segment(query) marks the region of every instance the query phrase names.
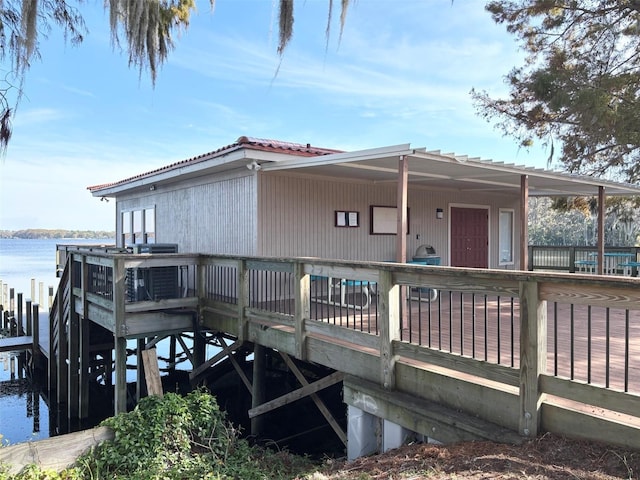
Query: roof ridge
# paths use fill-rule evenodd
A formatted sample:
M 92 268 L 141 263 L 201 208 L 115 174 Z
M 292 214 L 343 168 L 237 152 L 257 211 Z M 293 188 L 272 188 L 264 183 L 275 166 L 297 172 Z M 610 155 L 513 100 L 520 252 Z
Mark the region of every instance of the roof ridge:
M 87 187 L 88 190 L 93 191 L 118 185 L 148 177 L 159 173 L 169 171 L 181 167 L 206 161 L 241 148 L 246 148 L 268 152 L 280 152 L 291 155 L 310 156 L 318 156 L 344 152 L 340 150 L 318 147 L 312 147 L 310 143 L 305 144 L 268 139 L 263 139 L 245 136 L 240 136 L 235 142 L 212 151 L 178 161 L 155 169 L 113 182 L 96 185 Z

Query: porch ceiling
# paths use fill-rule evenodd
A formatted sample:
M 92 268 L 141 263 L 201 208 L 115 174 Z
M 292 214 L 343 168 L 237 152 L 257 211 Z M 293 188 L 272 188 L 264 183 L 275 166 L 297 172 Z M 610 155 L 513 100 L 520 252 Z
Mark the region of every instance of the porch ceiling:
M 460 156 L 422 149 L 411 149 L 408 144 L 382 148 L 305 158 L 297 157 L 271 163 L 262 163 L 263 171 L 290 170 L 299 170 L 303 173 L 329 177 L 349 178 L 376 183 L 393 183 L 397 181 L 399 156 L 408 156 L 409 184 L 436 190 L 450 190 L 474 192 L 503 193 L 519 193 L 522 175 L 528 175 L 529 196 L 570 196 L 574 195 L 589 196 L 597 195 L 599 187 L 604 186 L 606 195 L 640 196 L 640 186 L 609 181 L 591 177 L 575 175 L 555 171 Z

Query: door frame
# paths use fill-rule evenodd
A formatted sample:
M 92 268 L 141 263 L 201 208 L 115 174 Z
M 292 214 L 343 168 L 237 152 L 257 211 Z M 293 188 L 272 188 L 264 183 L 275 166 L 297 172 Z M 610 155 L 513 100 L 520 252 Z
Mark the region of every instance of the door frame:
M 492 262 L 491 254 L 492 238 L 491 226 L 492 222 L 491 213 L 491 206 L 483 204 L 452 203 L 451 203 L 448 204 L 448 218 L 447 233 L 448 253 L 447 264 L 451 266 L 452 238 L 451 232 L 452 226 L 452 208 L 459 208 L 487 210 L 487 268 L 491 268 Z

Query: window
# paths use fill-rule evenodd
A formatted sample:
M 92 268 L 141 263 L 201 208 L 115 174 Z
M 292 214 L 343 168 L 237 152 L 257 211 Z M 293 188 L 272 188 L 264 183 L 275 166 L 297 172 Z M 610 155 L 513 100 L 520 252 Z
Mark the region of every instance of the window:
M 134 244 L 149 243 L 155 243 L 155 207 L 150 208 L 140 209 L 121 212 L 122 226 L 122 231 L 121 238 L 123 247 Z
M 499 214 L 499 264 L 503 265 L 506 264 L 513 264 L 514 262 L 513 242 L 514 234 L 513 226 L 514 222 L 514 211 L 509 209 L 500 209 Z
M 133 230 L 132 223 L 132 212 L 128 211 L 122 213 L 122 245 L 120 246 L 125 246 L 133 243 L 132 228 Z
M 134 242 L 135 244 L 144 243 L 143 226 L 143 221 L 142 210 L 134 210 L 133 213 L 133 224 Z
M 144 210 L 144 225 L 145 239 L 145 243 L 155 243 L 155 208 L 149 208 Z

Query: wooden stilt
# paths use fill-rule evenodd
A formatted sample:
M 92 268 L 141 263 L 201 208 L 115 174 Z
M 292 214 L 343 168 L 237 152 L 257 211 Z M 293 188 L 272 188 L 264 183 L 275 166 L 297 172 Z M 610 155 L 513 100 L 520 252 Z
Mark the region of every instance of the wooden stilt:
M 206 356 L 206 340 L 204 332 L 200 331 L 199 326 L 196 326 L 194 332 L 193 350 L 192 365 L 193 369 L 197 366 L 202 364 L 205 360 Z
M 58 407 L 61 411 L 66 411 L 68 383 L 68 370 L 67 366 L 68 348 L 68 340 L 65 325 L 65 320 L 64 313 L 61 314 L 57 326 L 57 333 L 58 345 L 56 358 L 57 384 L 56 394 Z
M 145 350 L 145 339 L 138 339 L 136 342 L 137 346 L 136 351 L 136 402 L 139 402 L 140 400 L 145 394 L 143 390 L 144 384 L 146 380 L 145 377 L 145 370 L 146 366 L 144 364 L 143 353 Z
M 127 412 L 127 398 L 126 363 L 127 359 L 126 344 L 126 338 L 117 336 L 114 338 L 115 342 L 114 357 L 115 355 L 115 381 L 114 404 L 114 414 L 123 413 Z
M 113 273 L 113 285 L 114 321 L 114 352 L 115 374 L 114 409 L 114 414 L 123 413 L 127 412 L 127 395 L 126 364 L 127 360 L 126 343 L 125 307 L 126 289 L 126 271 L 123 259 L 118 259 L 114 262 Z
M 252 389 L 252 408 L 255 408 L 264 403 L 266 397 L 266 393 L 265 389 L 266 385 L 266 348 L 258 344 L 254 344 L 253 376 Z M 259 435 L 263 430 L 263 425 L 264 421 L 262 416 L 256 416 L 251 419 L 251 435 Z
M 80 333 L 80 325 L 79 316 L 73 308 L 71 314 L 71 318 L 69 323 L 68 352 L 68 383 L 67 398 L 68 416 L 71 420 L 79 418 L 79 377 Z
M 175 372 L 176 361 L 177 353 L 177 341 L 175 335 L 172 335 L 168 338 L 170 339 L 169 362 L 168 370 L 170 374 Z
M 17 324 L 17 336 L 21 336 L 25 334 L 24 330 L 23 319 L 23 297 L 22 293 L 18 293 L 16 322 Z
M 89 350 L 90 344 L 90 322 L 85 318 L 80 318 L 80 358 L 79 381 L 79 419 L 85 419 L 89 417 L 89 392 L 90 370 L 90 354 Z

